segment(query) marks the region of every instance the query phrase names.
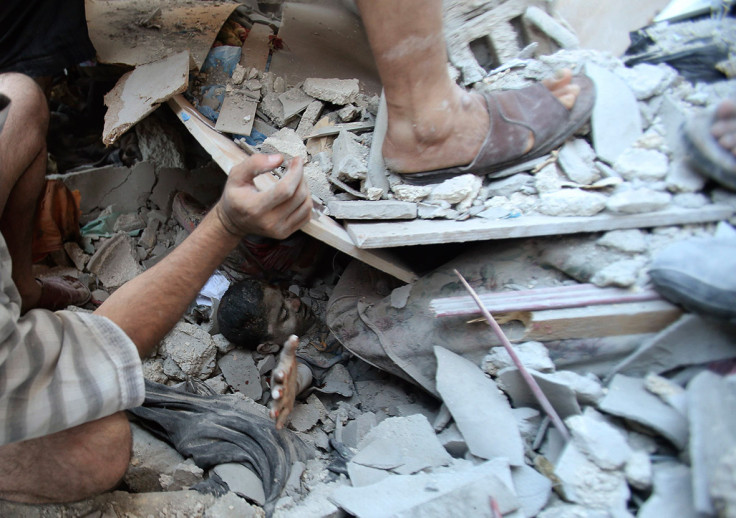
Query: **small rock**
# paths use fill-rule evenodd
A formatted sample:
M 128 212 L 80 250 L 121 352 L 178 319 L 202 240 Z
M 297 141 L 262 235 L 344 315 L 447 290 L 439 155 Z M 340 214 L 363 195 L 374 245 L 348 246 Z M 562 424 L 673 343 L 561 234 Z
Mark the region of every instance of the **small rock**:
M 140 268 L 131 238 L 123 233 L 119 233 L 104 242 L 90 259 L 87 266 L 88 270 L 96 275 L 106 288 L 111 289 L 118 288 L 141 272 Z
M 692 209 L 704 207 L 710 203 L 706 195 L 702 193 L 688 192 L 682 192 L 674 195 L 672 199 L 673 204 L 679 207 Z
M 565 143 L 560 150 L 558 157 L 558 161 L 561 168 L 570 180 L 579 184 L 590 185 L 600 178 L 600 173 L 594 166 L 595 152 L 584 139 L 575 139 Z
M 535 188 L 540 193 L 549 193 L 559 191 L 562 187 L 561 185 L 564 180 L 560 171 L 555 163 L 551 163 L 541 169 L 535 176 Z
M 542 343 L 534 341 L 527 342 L 513 345 L 514 350 L 524 366 L 542 372 L 552 372 L 555 368 L 554 364 L 550 358 L 548 349 Z M 494 376 L 501 370 L 507 367 L 511 367 L 515 365 L 509 354 L 504 347 L 501 346 L 492 348 L 490 352 L 484 359 L 484 371 L 489 375 Z
M 615 470 L 621 468 L 629 459 L 633 453 L 628 444 L 624 435 L 618 430 L 604 420 L 603 416 L 589 406 L 583 415 L 571 416 L 565 420 L 577 448 L 595 463 L 599 468 L 607 470 Z
M 451 178 L 434 187 L 427 201 L 445 201 L 453 205 L 465 202 L 469 207 L 473 200 L 479 192 L 482 185 L 482 178 L 472 174 L 467 174 Z
M 639 189 L 622 190 L 613 194 L 607 201 L 606 205 L 607 209 L 615 213 L 630 214 L 634 214 L 652 212 L 662 210 L 667 208 L 672 198 L 671 194 L 664 192 L 655 191 L 645 188 L 637 188 Z
M 639 253 L 647 250 L 647 244 L 644 231 L 636 229 L 630 229 L 628 230 L 615 230 L 605 233 L 596 243 L 599 245 L 630 253 Z
M 657 95 L 662 94 L 672 83 L 678 76 L 676 71 L 664 64 L 654 65 L 646 63 L 641 63 L 631 67 L 621 67 L 616 70 L 616 74 L 624 79 L 635 95 L 638 100 L 645 100 Z
M 81 248 L 76 242 L 70 241 L 64 243 L 64 248 L 67 254 L 74 264 L 78 271 L 83 271 L 86 264 L 90 258 Z
M 539 212 L 551 216 L 592 216 L 602 211 L 606 206 L 606 198 L 603 194 L 588 192 L 578 189 L 563 189 L 559 191 L 540 195 L 540 203 L 538 207 Z
M 639 450 L 634 450 L 625 465 L 625 475 L 628 483 L 634 488 L 645 491 L 652 487 L 652 464 L 649 456 L 646 452 Z
M 339 179 L 344 181 L 357 180 L 364 180 L 368 170 L 367 162 L 369 150 L 366 147 L 359 143 L 357 138 L 352 133 L 342 130 L 333 144 L 333 154 L 332 158 L 333 166 L 333 174 L 336 173 Z
M 398 200 L 416 203 L 427 197 L 431 193 L 432 188 L 428 186 L 418 186 L 402 184 L 398 184 L 393 187 L 392 190 L 395 196 Z
M 625 179 L 630 181 L 636 179 L 644 181 L 655 181 L 664 179 L 667 175 L 669 168 L 667 156 L 659 151 L 630 147 L 621 154 L 613 165 L 614 169 Z
M 287 128 L 283 128 L 276 133 L 265 140 L 262 146 L 261 151 L 265 153 L 279 153 L 283 155 L 285 160 L 287 161 L 294 157 L 300 157 L 305 163 L 308 158 L 307 150 L 302 140 L 293 129 Z
M 598 272 L 591 278 L 591 282 L 599 287 L 613 286 L 626 288 L 634 285 L 645 263 L 644 259 L 625 259 L 610 264 Z
M 516 192 L 521 191 L 524 187 L 532 185 L 534 178 L 530 174 L 524 173 L 520 173 L 508 177 L 493 181 L 488 185 L 487 190 L 488 196 L 508 196 Z
M 335 79 L 309 78 L 304 81 L 302 88 L 309 95 L 317 99 L 340 105 L 344 105 L 354 101 L 359 93 L 359 84 L 357 79 Z

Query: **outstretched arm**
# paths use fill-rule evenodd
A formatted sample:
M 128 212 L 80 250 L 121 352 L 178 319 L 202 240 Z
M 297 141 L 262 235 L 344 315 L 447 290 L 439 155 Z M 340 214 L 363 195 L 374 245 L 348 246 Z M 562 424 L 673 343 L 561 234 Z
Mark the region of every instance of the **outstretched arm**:
M 253 182 L 253 178 L 280 165 L 283 159 L 280 155 L 255 155 L 232 169 L 221 198 L 191 235 L 158 264 L 130 281 L 114 292 L 95 312 L 112 320 L 127 334 L 136 345 L 142 358 L 147 356 L 182 316 L 187 307 L 216 268 L 245 234 L 256 234 L 281 239 L 287 237 L 308 222 L 311 214 L 312 204 L 300 159 L 294 159 L 289 163 L 287 173 L 268 191 L 258 191 Z

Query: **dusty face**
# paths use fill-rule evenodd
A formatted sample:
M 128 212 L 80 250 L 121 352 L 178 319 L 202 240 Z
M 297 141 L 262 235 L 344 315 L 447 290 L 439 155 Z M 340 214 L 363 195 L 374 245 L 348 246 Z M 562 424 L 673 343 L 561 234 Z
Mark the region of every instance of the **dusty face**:
M 315 318 L 310 308 L 303 304 L 299 298 L 291 292 L 270 286 L 265 286 L 263 296 L 263 302 L 267 308 L 266 317 L 268 324 L 268 336 L 265 341 L 281 344 L 292 334 L 299 336 L 310 328 Z

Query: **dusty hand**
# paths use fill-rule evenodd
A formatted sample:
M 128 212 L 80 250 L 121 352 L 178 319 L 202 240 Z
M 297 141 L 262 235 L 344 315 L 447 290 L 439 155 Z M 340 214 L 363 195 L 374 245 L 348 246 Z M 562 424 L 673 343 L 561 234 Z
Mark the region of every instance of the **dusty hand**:
M 223 194 L 214 209 L 220 221 L 228 232 L 241 237 L 247 234 L 255 234 L 278 239 L 284 239 L 300 228 L 310 220 L 312 203 L 307 184 L 303 174 L 303 165 L 301 160 L 297 158 L 292 159 L 287 168 L 286 174 L 269 189 L 261 191 L 256 187 L 253 180 L 258 175 L 278 167 L 283 161 L 282 155 L 254 155 L 231 169 Z
M 296 396 L 311 384 L 312 380 L 311 369 L 296 360 L 295 353 L 299 342 L 296 335 L 291 335 L 286 341 L 280 355 L 278 364 L 273 370 L 271 380 L 273 400 L 271 404 L 270 416 L 276 420 L 276 428 L 281 429 L 286 424 L 287 418 L 293 409 Z

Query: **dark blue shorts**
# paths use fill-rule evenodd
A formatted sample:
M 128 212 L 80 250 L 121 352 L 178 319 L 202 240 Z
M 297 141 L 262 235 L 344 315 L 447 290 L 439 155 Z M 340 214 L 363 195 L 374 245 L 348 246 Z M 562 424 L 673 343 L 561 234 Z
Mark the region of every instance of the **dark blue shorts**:
M 64 69 L 95 57 L 95 50 L 89 38 L 88 33 L 83 0 L 60 1 L 56 0 L 3 0 L 0 9 L 0 72 L 20 72 L 32 77 L 53 76 L 61 73 Z

